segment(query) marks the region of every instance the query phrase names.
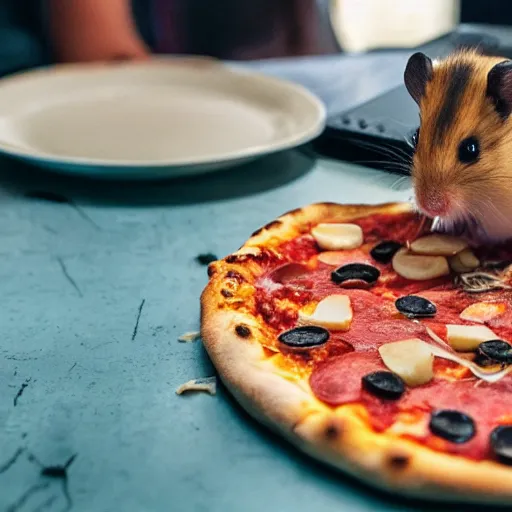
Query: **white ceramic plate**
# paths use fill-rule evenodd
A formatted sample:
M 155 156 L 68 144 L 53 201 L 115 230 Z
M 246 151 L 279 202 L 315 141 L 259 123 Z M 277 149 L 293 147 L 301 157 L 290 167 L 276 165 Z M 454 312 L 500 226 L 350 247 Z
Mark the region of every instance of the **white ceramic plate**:
M 232 69 L 214 61 L 195 59 L 157 59 L 151 62 L 101 65 L 66 65 L 41 69 L 9 77 L 0 81 L 0 152 L 29 161 L 34 164 L 62 172 L 112 178 L 146 178 L 192 174 L 234 165 L 266 154 L 294 147 L 309 141 L 321 132 L 325 123 L 325 110 L 321 101 L 301 86 L 255 73 Z

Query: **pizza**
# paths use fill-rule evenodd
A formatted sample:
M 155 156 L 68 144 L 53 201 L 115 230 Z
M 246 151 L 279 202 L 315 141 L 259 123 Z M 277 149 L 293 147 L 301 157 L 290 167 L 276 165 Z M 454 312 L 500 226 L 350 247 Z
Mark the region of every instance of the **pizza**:
M 256 231 L 238 251 L 208 266 L 209 281 L 201 296 L 201 335 L 207 351 L 223 383 L 243 407 L 260 422 L 278 432 L 304 452 L 383 490 L 435 500 L 512 503 L 512 345 L 512 246 L 470 247 L 463 239 L 438 233 L 407 204 L 351 205 L 321 203 L 291 211 Z

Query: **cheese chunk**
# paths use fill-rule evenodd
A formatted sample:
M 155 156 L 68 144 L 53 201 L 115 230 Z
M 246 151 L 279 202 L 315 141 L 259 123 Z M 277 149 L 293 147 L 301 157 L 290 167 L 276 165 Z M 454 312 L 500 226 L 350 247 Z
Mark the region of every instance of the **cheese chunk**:
M 450 346 L 457 351 L 464 352 L 475 351 L 481 342 L 493 340 L 498 338 L 492 330 L 485 326 L 481 325 L 460 325 L 450 324 L 446 326 L 447 328 L 447 339 Z
M 422 385 L 430 381 L 433 377 L 433 367 L 434 357 L 430 348 L 429 344 L 419 339 L 410 339 L 406 340 L 388 343 L 383 345 L 379 348 L 379 352 L 384 363 L 390 371 L 398 375 L 407 385 L 412 387 Z
M 462 320 L 471 321 L 479 323 L 484 323 L 502 314 L 506 311 L 506 303 L 496 303 L 480 302 L 470 305 L 461 312 L 460 317 Z
M 429 431 L 429 425 L 430 415 L 422 411 L 416 411 L 414 412 L 402 412 L 398 414 L 395 421 L 387 430 L 387 432 L 399 435 L 406 435 L 418 437 L 424 437 L 428 435 Z
M 406 279 L 419 281 L 432 279 L 446 275 L 448 275 L 450 271 L 447 259 L 443 256 L 425 256 L 412 254 L 405 249 L 400 249 L 395 255 L 392 260 L 392 265 L 395 272 Z
M 320 301 L 311 315 L 299 312 L 299 322 L 308 325 L 314 325 L 334 330 L 341 330 L 345 331 L 349 329 L 352 321 L 353 315 L 350 299 L 348 296 L 340 294 L 331 295 Z
M 191 332 L 187 332 L 182 335 L 178 338 L 178 341 L 183 343 L 196 341 L 200 339 L 201 335 L 199 331 L 195 331 Z
M 420 238 L 414 241 L 410 245 L 410 250 L 417 254 L 439 256 L 453 256 L 468 247 L 468 243 L 463 239 L 452 236 L 440 234 L 432 234 Z
M 217 380 L 215 376 L 212 377 L 200 378 L 188 381 L 177 388 L 176 392 L 177 396 L 187 392 L 206 392 L 211 395 L 216 395 L 216 390 Z
M 468 248 L 462 251 L 449 259 L 449 264 L 452 269 L 453 270 L 458 273 L 463 273 L 472 271 L 476 269 L 480 266 L 480 262 L 471 250 Z
M 318 224 L 311 232 L 312 235 L 321 249 L 332 251 L 347 249 L 354 249 L 360 247 L 363 243 L 363 231 L 358 225 L 345 223 L 326 223 L 324 224 Z

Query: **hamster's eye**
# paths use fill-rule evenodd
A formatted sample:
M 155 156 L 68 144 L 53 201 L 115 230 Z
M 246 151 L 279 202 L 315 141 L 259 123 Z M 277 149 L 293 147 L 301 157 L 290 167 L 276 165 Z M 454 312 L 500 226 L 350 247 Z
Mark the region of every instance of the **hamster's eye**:
M 469 137 L 461 142 L 458 149 L 458 155 L 460 162 L 468 164 L 477 161 L 479 157 L 480 153 L 479 140 L 475 137 Z
M 420 129 L 418 127 L 417 129 L 412 136 L 412 143 L 414 148 L 416 148 L 418 144 L 419 140 Z

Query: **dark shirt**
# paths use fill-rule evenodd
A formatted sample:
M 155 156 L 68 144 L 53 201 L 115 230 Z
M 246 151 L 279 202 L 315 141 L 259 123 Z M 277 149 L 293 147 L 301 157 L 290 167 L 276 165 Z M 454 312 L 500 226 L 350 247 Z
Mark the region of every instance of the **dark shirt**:
M 329 26 L 322 21 L 318 0 L 134 0 L 134 11 L 139 27 L 155 53 L 168 54 L 195 54 L 208 55 L 223 59 L 253 59 L 334 53 L 338 50 Z

